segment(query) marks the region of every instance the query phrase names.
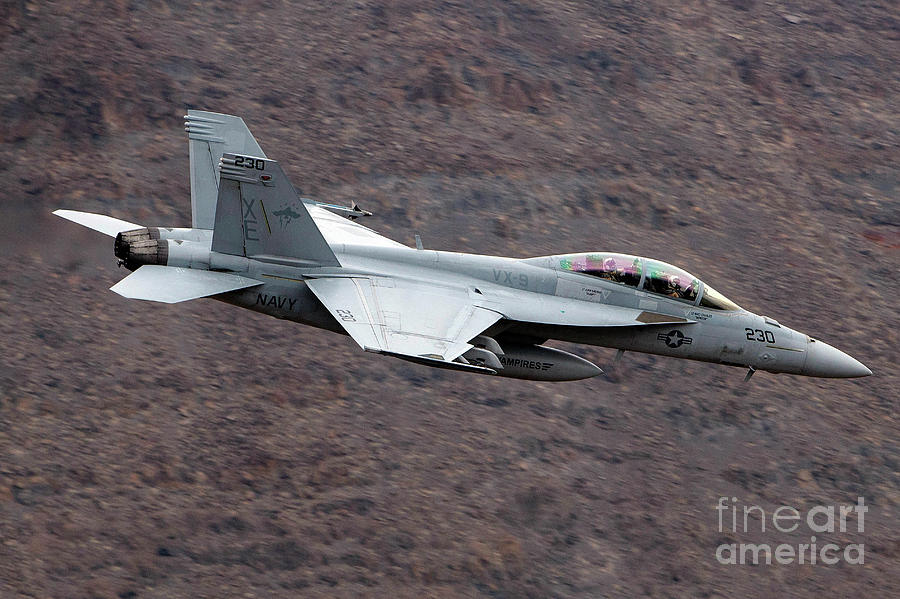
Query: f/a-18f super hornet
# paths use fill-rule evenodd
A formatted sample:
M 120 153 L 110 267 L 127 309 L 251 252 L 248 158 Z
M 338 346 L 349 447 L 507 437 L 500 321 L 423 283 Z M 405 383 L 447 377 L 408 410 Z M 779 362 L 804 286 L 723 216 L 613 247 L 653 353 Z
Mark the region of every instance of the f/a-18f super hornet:
M 551 339 L 615 348 L 619 359 L 625 350 L 745 367 L 748 379 L 755 370 L 820 377 L 860 377 L 872 374 L 863 364 L 830 345 L 789 328 L 771 318 L 746 311 L 688 272 L 660 260 L 609 252 L 574 253 L 519 259 L 423 249 L 417 236 L 415 248 L 393 241 L 354 221 L 366 211 L 300 198 L 278 163 L 266 156 L 241 119 L 229 115 L 190 110 L 185 118 L 189 141 L 192 213 L 192 228 L 147 227 L 97 214 L 58 209 L 55 214 L 115 238 L 114 251 L 120 265 L 134 271 L 110 289 L 124 297 L 170 303 L 209 297 L 262 313 L 349 335 L 362 349 L 430 366 L 522 379 L 554 381 L 583 379 L 603 372 L 594 363 L 542 343 Z

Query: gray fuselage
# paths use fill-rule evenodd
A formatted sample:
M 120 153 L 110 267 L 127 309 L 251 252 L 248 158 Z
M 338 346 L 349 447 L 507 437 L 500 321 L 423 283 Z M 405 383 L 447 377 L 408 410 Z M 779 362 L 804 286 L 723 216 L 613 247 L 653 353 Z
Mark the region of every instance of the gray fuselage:
M 767 318 L 744 310 L 715 310 L 584 274 L 553 268 L 555 256 L 520 259 L 396 247 L 344 246 L 334 248 L 343 266 L 327 270 L 336 274 L 408 278 L 441 286 L 463 287 L 505 307 L 504 313 L 514 316 L 497 322 L 486 334 L 523 343 L 539 344 L 550 339 L 779 372 L 817 376 L 845 376 L 852 373 L 854 364 L 842 365 L 838 356 L 825 356 L 827 364 L 809 363 L 809 357 L 838 350 Z M 266 283 L 260 287 L 224 294 L 217 299 L 262 313 L 344 334 L 343 328 L 303 282 L 307 276 L 322 273 L 324 269 L 292 264 L 290 259 L 249 259 L 222 256 L 229 270 L 243 272 Z M 564 323 L 555 312 L 592 305 L 618 306 L 685 319 L 684 323 L 629 326 L 597 326 Z M 211 268 L 216 268 L 216 256 L 213 252 Z M 816 353 L 815 344 L 828 349 Z

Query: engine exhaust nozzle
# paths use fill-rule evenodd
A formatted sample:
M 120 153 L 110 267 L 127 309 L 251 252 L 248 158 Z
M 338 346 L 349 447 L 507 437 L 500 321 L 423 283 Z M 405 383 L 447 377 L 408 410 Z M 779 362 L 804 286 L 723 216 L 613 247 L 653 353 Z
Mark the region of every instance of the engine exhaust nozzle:
M 114 248 L 114 254 L 119 259 L 119 263 L 130 270 L 135 270 L 143 264 L 167 264 L 168 258 L 168 243 L 164 240 L 160 240 L 159 229 L 155 228 L 142 228 L 118 233 L 115 239 Z

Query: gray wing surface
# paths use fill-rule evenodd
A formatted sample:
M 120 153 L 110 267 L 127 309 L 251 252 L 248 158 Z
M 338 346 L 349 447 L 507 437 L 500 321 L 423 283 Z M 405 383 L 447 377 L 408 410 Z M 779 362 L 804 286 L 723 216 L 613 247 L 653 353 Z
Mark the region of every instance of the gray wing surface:
M 226 273 L 186 268 L 155 265 L 143 265 L 110 289 L 126 298 L 154 301 L 165 303 L 175 303 L 219 294 L 262 284 L 261 281 Z
M 473 302 L 465 290 L 437 286 L 388 277 L 355 277 L 312 278 L 306 283 L 320 301 L 324 304 L 353 339 L 365 350 L 450 363 L 473 346 L 468 342 L 501 318 L 501 314 L 482 307 Z
M 387 247 L 407 247 L 402 244 L 386 237 L 358 223 L 338 215 L 312 203 L 307 203 L 306 206 L 315 223 L 326 240 L 332 247 L 339 244 L 358 245 L 369 245 Z

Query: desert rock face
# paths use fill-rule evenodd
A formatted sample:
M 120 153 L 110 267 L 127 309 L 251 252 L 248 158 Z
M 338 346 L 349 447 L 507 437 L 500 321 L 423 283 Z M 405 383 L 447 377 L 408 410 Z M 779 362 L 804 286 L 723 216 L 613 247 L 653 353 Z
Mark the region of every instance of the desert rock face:
M 0 174 L 4 189 L 0 230 L 0 597 L 635 597 L 895 596 L 899 593 L 897 368 L 900 224 L 900 17 L 895 3 L 721 1 L 573 3 L 348 2 L 344 3 L 38 2 L 12 0 L 0 4 Z M 629 353 L 612 375 L 574 383 L 535 383 L 439 371 L 361 353 L 348 338 L 253 314 L 210 300 L 170 306 L 130 302 L 106 290 L 126 273 L 115 268 L 111 240 L 49 215 L 56 207 L 99 212 L 147 225 L 188 226 L 190 219 L 187 146 L 180 119 L 188 107 L 239 114 L 306 196 L 363 206 L 376 214 L 364 224 L 408 244 L 420 232 L 428 248 L 524 256 L 598 249 L 657 257 L 687 268 L 745 307 L 833 344 L 868 364 L 875 376 L 856 381 L 824 381 L 760 374 L 742 386 L 743 371 Z M 792 533 L 719 530 L 719 497 L 766 508 L 854 504 L 861 495 L 869 506 L 864 530 L 817 534 L 817 543 L 865 543 L 865 565 L 720 565 L 715 551 L 722 543 L 809 543 L 809 528 Z M 612 349 L 564 346 L 604 366 L 612 362 Z

